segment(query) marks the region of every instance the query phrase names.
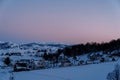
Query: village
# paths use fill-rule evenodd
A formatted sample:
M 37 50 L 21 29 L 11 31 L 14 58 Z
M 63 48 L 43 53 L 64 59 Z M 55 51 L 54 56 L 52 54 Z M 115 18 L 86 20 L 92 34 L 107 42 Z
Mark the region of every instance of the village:
M 12 53 L 14 52 L 10 53 L 6 53 L 4 56 L 3 53 L 0 57 L 0 68 L 3 69 L 8 67 L 12 68 L 12 71 L 16 72 L 20 71 L 24 71 L 37 70 L 42 69 L 57 68 L 64 67 L 75 66 L 79 66 L 93 64 L 97 64 L 105 62 L 110 62 L 119 60 L 118 59 L 118 57 L 113 56 L 113 57 L 106 55 L 101 54 L 100 56 L 100 54 L 101 52 L 96 53 L 89 55 L 89 58 L 88 55 L 84 55 L 80 56 L 72 57 L 65 56 L 63 53 L 59 54 L 59 56 L 54 55 L 56 54 L 51 54 L 47 56 L 46 57 L 46 53 L 45 53 L 40 56 L 39 54 L 39 57 L 37 52 L 36 55 L 37 53 L 37 57 L 35 54 L 34 56 L 28 55 L 22 55 L 20 52 L 16 53 L 18 52 L 14 53 L 16 52 Z

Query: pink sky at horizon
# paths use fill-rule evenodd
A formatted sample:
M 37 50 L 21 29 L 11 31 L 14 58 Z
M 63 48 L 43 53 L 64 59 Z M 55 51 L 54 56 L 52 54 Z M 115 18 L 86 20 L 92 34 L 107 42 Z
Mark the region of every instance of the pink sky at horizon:
M 119 24 L 120 18 L 120 1 L 118 0 L 90 0 L 68 0 L 64 1 L 64 0 L 59 1 L 53 0 L 1 0 L 0 5 L 0 33 L 1 41 L 5 41 L 24 42 L 35 42 L 33 41 L 40 42 L 51 42 L 70 43 L 74 44 L 78 43 L 95 42 L 107 42 L 113 39 L 115 39 L 120 38 L 120 22 Z

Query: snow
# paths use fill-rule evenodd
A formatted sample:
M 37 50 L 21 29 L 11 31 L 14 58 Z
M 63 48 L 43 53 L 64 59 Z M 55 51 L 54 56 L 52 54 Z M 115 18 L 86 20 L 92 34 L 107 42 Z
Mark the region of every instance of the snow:
M 116 63 L 120 63 L 120 60 L 119 60 L 116 62 L 103 63 L 95 64 L 84 65 L 76 66 L 81 60 L 85 61 L 89 61 L 88 56 L 91 55 L 99 54 L 106 59 L 108 58 L 107 55 L 103 54 L 103 52 L 97 52 L 95 53 L 90 53 L 83 55 L 77 56 L 77 58 L 76 60 L 71 57 L 67 57 L 70 62 L 74 64 L 76 64 L 71 67 L 65 67 L 59 68 L 57 67 L 53 69 L 53 68 L 37 70 L 31 71 L 15 72 L 14 73 L 15 80 L 106 80 L 106 78 L 107 74 L 113 70 Z M 9 56 L 13 64 L 17 61 L 23 59 L 29 59 L 29 60 L 33 59 L 36 61 L 34 62 L 44 59 L 41 57 L 37 57 L 34 55 L 39 55 L 44 54 L 44 49 L 45 50 L 47 50 L 47 53 L 52 53 L 54 54 L 58 49 L 62 49 L 61 48 L 60 46 L 52 46 L 45 44 L 47 45 L 41 46 L 37 46 L 40 44 L 35 44 L 30 47 L 28 46 L 27 48 L 27 45 L 21 46 L 20 45 L 16 47 L 7 49 L 1 49 L 0 52 L 0 65 L 3 66 L 4 66 L 3 61 L 8 55 L 6 55 L 6 53 L 10 54 L 11 53 L 21 53 L 21 55 L 13 55 Z M 1 69 L 0 67 L 0 80 L 9 80 L 9 78 L 11 73 L 8 71 L 11 69 Z M 59 55 L 62 57 L 65 57 L 64 54 Z M 39 50 L 43 50 L 43 51 L 37 52 Z M 98 58 L 97 62 L 100 61 Z M 14 46 L 11 42 L 10 44 L 12 44 Z M 111 61 L 110 59 L 109 61 Z
M 0 77 L 1 75 L 0 80 L 9 80 L 9 76 L 8 78 L 9 74 L 10 73 L 2 73 L 1 72 Z
M 115 63 L 106 63 L 104 64 L 99 64 L 84 66 L 75 67 L 71 67 L 56 69 L 40 70 L 36 71 L 24 72 L 17 73 L 15 74 L 16 78 L 16 80 L 34 80 L 32 79 L 39 80 L 106 80 L 106 76 L 108 73 L 109 72 L 113 70 L 114 64 Z M 27 76 L 24 76 L 25 75 Z
M 14 75 L 15 80 L 106 80 L 106 78 L 107 74 L 113 70 L 116 63 L 120 63 L 120 60 L 116 61 L 118 62 L 112 62 L 104 63 L 96 64 L 86 65 L 70 67 L 61 68 L 51 69 L 46 69 L 40 70 L 21 72 L 15 72 Z M 8 73 L 2 73 L 4 72 L 0 73 L 0 80 L 10 80 L 8 79 L 9 75 Z

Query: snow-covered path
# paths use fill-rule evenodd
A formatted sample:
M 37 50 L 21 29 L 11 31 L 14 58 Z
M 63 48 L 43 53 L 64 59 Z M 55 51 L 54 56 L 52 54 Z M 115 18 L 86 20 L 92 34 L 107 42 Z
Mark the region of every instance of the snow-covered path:
M 9 80 L 9 78 L 10 74 L 5 72 L 1 72 L 3 73 L 0 73 L 0 80 Z

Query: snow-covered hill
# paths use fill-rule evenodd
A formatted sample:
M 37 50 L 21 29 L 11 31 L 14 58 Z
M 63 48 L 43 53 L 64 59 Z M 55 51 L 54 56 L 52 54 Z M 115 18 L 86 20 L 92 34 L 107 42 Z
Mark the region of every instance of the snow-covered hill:
M 85 65 L 74 67 L 68 67 L 64 68 L 52 69 L 39 70 L 24 72 L 15 72 L 14 75 L 15 80 L 107 80 L 106 78 L 107 74 L 113 70 L 115 65 L 116 64 L 118 63 L 119 65 L 120 61 L 119 59 L 117 62 L 102 63 L 100 64 Z M 2 71 L 4 72 L 0 73 L 1 77 L 0 76 L 0 80 L 9 80 L 8 78 L 10 74 L 6 72 Z
M 33 56 L 36 55 L 37 52 L 39 52 L 39 55 L 43 54 L 44 52 L 54 54 L 52 53 L 57 53 L 55 52 L 59 49 L 65 48 L 63 47 L 69 46 L 65 44 L 51 43 L 32 43 L 22 44 L 18 44 L 10 42 L 0 42 L 0 55 L 4 56 L 2 55 L 8 55 L 12 53 L 21 53 L 21 55 L 26 55 L 24 54 L 31 55 L 32 56 L 33 54 Z
M 35 61 L 40 61 L 42 59 L 43 61 L 43 56 L 46 52 L 46 54 L 52 54 L 50 55 L 56 54 L 59 49 L 63 49 L 64 47 L 69 46 L 65 44 L 51 43 L 35 43 L 21 44 L 17 44 L 10 42 L 0 42 L 0 63 L 3 63 L 6 57 L 9 57 L 11 62 L 10 66 L 11 65 L 14 66 L 18 61 L 23 60 L 27 60 L 32 61 L 33 59 L 35 64 L 36 62 Z M 36 63 L 38 64 L 39 64 L 38 62 Z M 4 66 L 3 64 L 2 66 Z
M 82 54 L 83 55 L 69 56 L 65 55 L 63 50 L 67 45 L 63 44 L 52 43 L 37 43 L 19 44 L 15 44 L 11 42 L 0 42 L 0 77 L 1 75 L 0 80 L 10 80 L 8 79 L 11 73 L 7 73 L 12 70 L 8 70 L 11 69 L 13 70 L 11 71 L 22 71 L 29 70 L 31 71 L 21 72 L 14 72 L 14 74 L 15 80 L 106 80 L 107 73 L 113 70 L 113 68 L 115 64 L 120 62 L 119 58 L 120 56 L 115 54 L 119 52 L 120 52 L 120 50 L 114 50 L 110 52 L 108 51 L 105 55 L 104 51 L 93 52 Z M 8 58 L 9 58 L 11 63 L 10 64 L 6 64 L 5 62 L 7 58 L 7 61 L 9 61 Z M 63 52 L 58 53 L 60 52 L 58 51 L 63 51 Z M 73 54 L 75 53 L 74 51 Z M 8 65 L 9 67 L 6 66 Z M 40 70 L 43 69 L 45 70 Z M 68 52 L 69 54 L 69 51 Z M 75 67 L 76 66 L 78 67 Z

